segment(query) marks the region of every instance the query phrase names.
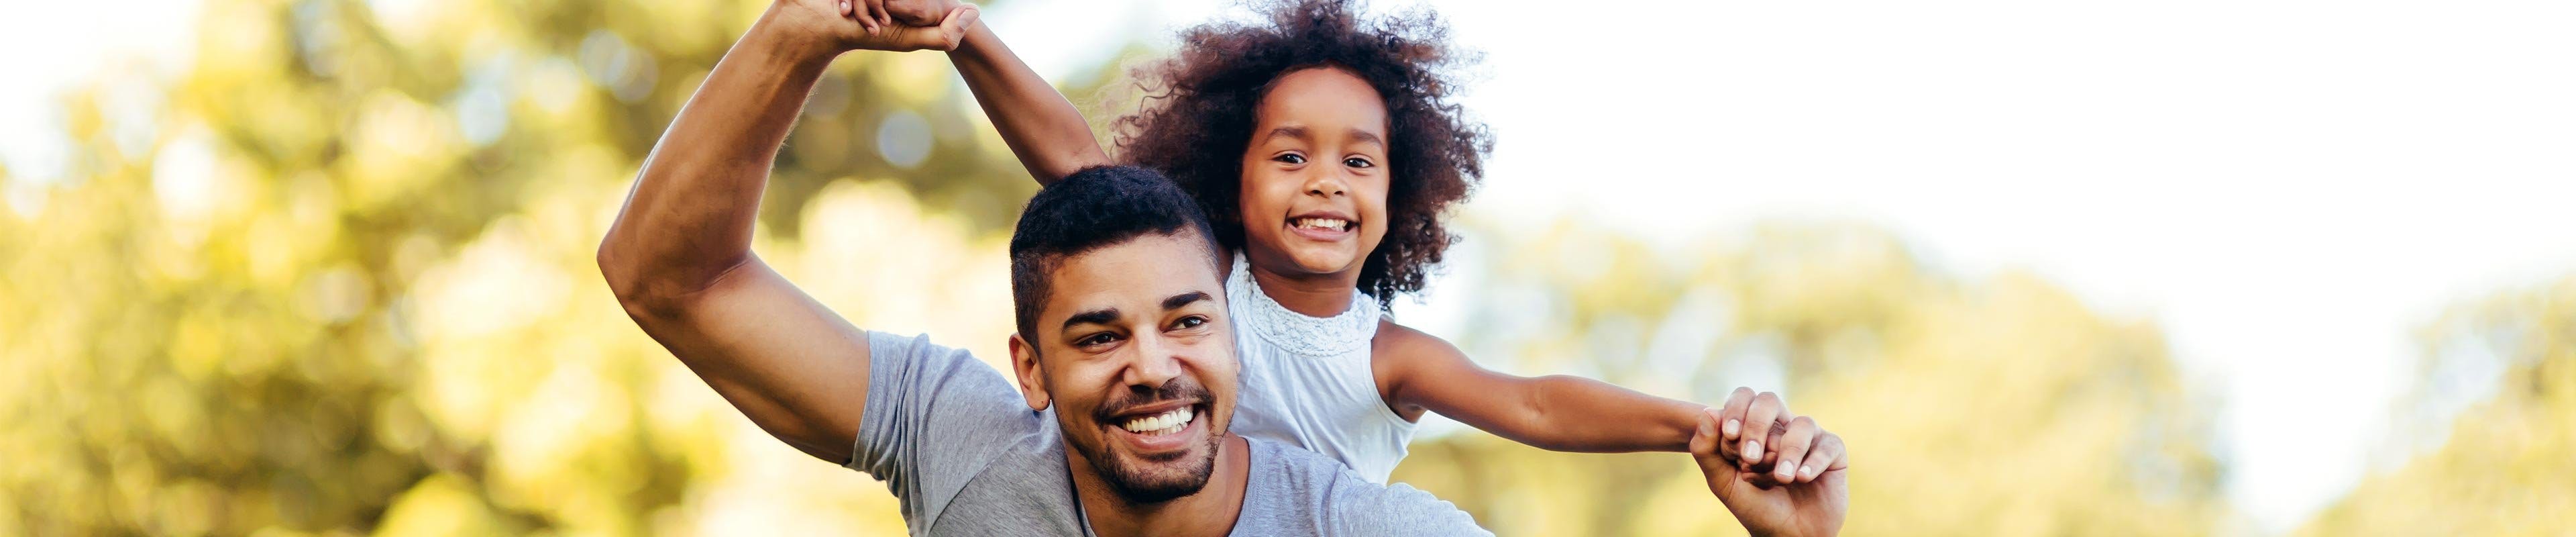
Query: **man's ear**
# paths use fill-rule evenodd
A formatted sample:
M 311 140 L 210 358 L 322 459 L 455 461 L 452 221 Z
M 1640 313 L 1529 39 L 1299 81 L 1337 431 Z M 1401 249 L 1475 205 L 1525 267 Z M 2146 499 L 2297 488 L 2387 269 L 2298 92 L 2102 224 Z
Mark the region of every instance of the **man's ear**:
M 1044 374 L 1040 367 L 1038 353 L 1035 347 L 1026 341 L 1018 334 L 1013 334 L 1009 341 L 1009 347 L 1013 360 L 1013 367 L 1025 400 L 1033 411 L 1043 411 L 1051 405 L 1051 398 L 1048 394 Z

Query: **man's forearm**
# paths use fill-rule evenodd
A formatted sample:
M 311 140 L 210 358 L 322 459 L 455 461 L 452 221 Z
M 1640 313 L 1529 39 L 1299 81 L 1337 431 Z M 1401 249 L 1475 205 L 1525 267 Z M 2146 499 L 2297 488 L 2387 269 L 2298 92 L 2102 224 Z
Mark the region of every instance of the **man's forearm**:
M 771 164 L 811 89 L 835 53 L 816 43 L 800 43 L 769 30 L 773 18 L 766 14 L 723 57 L 675 119 L 647 159 L 625 206 L 601 247 L 600 263 L 614 290 L 623 298 L 668 296 L 693 292 L 748 258 L 752 228 Z
M 1067 99 L 1011 52 L 988 26 L 979 24 L 970 30 L 961 46 L 949 54 L 976 99 L 1012 151 L 1040 184 L 1050 183 L 1080 169 L 1109 163 L 1083 116 Z

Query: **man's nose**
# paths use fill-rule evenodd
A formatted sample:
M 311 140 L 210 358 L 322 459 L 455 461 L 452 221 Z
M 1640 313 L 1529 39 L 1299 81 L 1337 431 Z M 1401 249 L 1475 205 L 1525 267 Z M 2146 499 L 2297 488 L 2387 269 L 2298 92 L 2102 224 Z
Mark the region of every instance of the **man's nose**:
M 1159 388 L 1181 374 L 1183 369 L 1176 352 L 1178 348 L 1168 339 L 1157 333 L 1135 336 L 1132 347 L 1136 353 L 1126 371 L 1127 383 L 1132 386 Z

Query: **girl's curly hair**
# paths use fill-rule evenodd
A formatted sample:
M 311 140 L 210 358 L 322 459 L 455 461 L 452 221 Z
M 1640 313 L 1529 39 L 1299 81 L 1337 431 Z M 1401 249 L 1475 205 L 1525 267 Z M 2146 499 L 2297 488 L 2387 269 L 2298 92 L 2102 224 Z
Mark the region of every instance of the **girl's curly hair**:
M 1269 18 L 1262 23 L 1215 22 L 1182 31 L 1182 47 L 1175 56 L 1133 70 L 1146 100 L 1142 111 L 1117 119 L 1117 147 L 1127 161 L 1163 171 L 1196 198 L 1214 225 L 1219 243 L 1231 249 L 1245 246 L 1240 213 L 1241 151 L 1251 143 L 1258 103 L 1279 76 L 1307 67 L 1328 66 L 1344 69 L 1369 83 L 1383 97 L 1388 116 L 1390 187 L 1387 202 L 1388 233 L 1364 263 L 1356 286 L 1387 307 L 1396 294 L 1418 292 L 1455 238 L 1446 230 L 1443 216 L 1451 206 L 1467 198 L 1483 174 L 1482 161 L 1493 145 L 1489 133 L 1447 98 L 1454 86 L 1449 69 L 1476 59 L 1447 45 L 1447 27 L 1427 9 L 1364 23 L 1351 0 L 1272 0 L 1253 6 Z

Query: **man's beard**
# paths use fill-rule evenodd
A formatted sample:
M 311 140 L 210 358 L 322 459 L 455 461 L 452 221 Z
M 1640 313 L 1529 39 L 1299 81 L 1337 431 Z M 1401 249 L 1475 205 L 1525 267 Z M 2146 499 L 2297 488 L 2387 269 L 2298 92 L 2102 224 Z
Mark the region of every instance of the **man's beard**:
M 1225 434 L 1224 429 L 1211 421 L 1199 423 L 1208 432 L 1205 453 L 1194 461 L 1185 461 L 1177 471 L 1131 463 L 1128 457 L 1108 452 L 1106 442 L 1096 445 L 1068 442 L 1089 461 L 1096 475 L 1124 500 L 1136 504 L 1155 504 L 1194 494 L 1203 488 L 1211 478 L 1218 448 Z M 1120 409 L 1176 399 L 1186 399 L 1206 402 L 1209 409 L 1197 413 L 1196 420 L 1213 420 L 1213 399 L 1204 388 L 1183 379 L 1176 379 L 1151 393 L 1130 392 L 1130 396 L 1102 405 L 1098 414 L 1092 417 L 1094 424 L 1112 422 L 1114 413 Z M 1172 457 L 1185 459 L 1189 454 L 1183 453 Z M 1059 413 L 1059 421 L 1070 419 Z

